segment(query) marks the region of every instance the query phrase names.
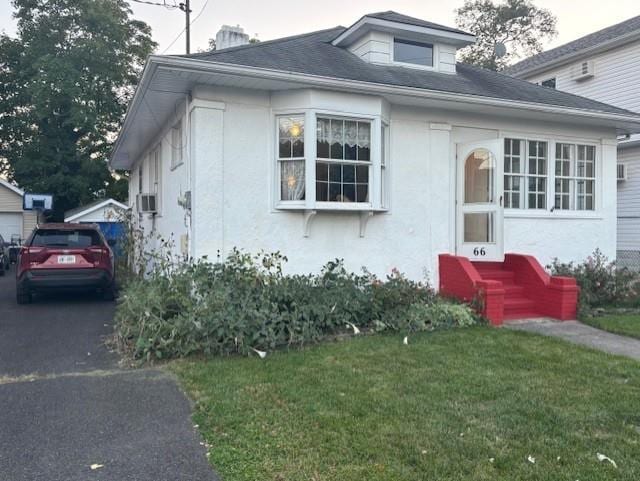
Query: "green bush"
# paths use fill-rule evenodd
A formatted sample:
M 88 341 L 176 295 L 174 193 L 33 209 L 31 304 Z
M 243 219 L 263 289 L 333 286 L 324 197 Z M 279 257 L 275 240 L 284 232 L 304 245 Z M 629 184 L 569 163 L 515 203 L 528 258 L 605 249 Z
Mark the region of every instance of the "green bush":
M 247 353 L 253 349 L 270 350 L 280 346 L 317 342 L 331 336 L 352 331 L 352 326 L 366 330 L 393 330 L 407 332 L 473 324 L 476 320 L 469 307 L 440 300 L 428 285 L 412 281 L 395 271 L 383 282 L 367 271 L 359 275 L 347 271 L 340 259 L 327 263 L 318 275 L 283 275 L 282 267 L 287 259 L 279 253 L 252 256 L 235 249 L 224 262 L 211 263 L 206 260 L 173 263 L 170 258 L 155 258 L 155 269 L 127 283 L 119 300 L 116 315 L 116 327 L 119 344 L 136 358 L 156 359 L 185 356 L 198 353 L 209 354 Z
M 598 249 L 582 263 L 562 263 L 555 259 L 548 267 L 553 275 L 574 277 L 580 288 L 579 303 L 579 309 L 582 314 L 588 313 L 593 308 L 617 305 L 626 305 L 634 302 L 637 298 L 637 291 L 638 275 L 625 268 L 619 268 Z

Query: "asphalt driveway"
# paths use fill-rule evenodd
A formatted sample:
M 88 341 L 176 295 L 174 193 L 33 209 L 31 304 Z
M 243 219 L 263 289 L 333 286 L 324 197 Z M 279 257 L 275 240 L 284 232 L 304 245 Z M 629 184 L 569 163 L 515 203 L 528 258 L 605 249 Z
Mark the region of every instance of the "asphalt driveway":
M 190 419 L 191 406 L 173 378 L 164 371 L 153 369 L 125 370 L 118 367 L 118 357 L 104 346 L 104 339 L 111 331 L 114 303 L 102 301 L 98 296 L 82 295 L 51 296 L 39 299 L 32 305 L 16 305 L 13 273 L 0 279 L 0 481 L 130 481 L 210 481 L 217 480 L 209 465 L 199 436 Z

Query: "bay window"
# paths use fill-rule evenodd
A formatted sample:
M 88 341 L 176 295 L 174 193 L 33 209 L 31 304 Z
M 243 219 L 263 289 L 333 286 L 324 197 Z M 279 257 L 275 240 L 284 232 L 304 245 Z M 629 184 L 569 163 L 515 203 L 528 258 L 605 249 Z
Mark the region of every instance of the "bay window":
M 317 121 L 316 182 L 316 201 L 345 202 L 369 202 L 369 171 L 371 164 L 371 122 L 318 117 Z
M 278 118 L 278 159 L 280 175 L 280 198 L 284 201 L 297 201 L 305 199 L 305 162 L 304 139 L 304 129 L 305 121 L 304 116 L 289 116 Z
M 309 111 L 276 117 L 277 133 L 277 150 L 278 208 L 313 210 L 317 209 L 340 210 L 379 210 L 387 207 L 388 197 L 387 187 L 388 153 L 388 126 L 378 118 L 353 118 Z

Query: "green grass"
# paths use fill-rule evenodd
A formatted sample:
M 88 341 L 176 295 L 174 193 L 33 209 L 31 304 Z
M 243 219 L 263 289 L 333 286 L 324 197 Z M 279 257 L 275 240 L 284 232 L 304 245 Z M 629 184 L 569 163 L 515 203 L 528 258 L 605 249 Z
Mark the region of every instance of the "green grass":
M 614 333 L 637 338 L 640 338 L 640 315 L 636 314 L 608 314 L 603 316 L 591 317 L 582 320 L 583 322 L 597 328 Z
M 379 335 L 318 346 L 299 351 L 273 353 L 263 360 L 256 357 L 176 362 L 171 365 L 196 403 L 194 419 L 210 447 L 210 461 L 225 481 L 284 480 L 288 481 L 547 480 L 640 480 L 640 364 L 543 337 L 505 330 L 482 327 L 414 335 L 406 347 L 399 336 Z M 616 460 L 619 469 L 595 459 L 598 451 Z M 528 456 L 535 457 L 535 465 L 527 461 Z

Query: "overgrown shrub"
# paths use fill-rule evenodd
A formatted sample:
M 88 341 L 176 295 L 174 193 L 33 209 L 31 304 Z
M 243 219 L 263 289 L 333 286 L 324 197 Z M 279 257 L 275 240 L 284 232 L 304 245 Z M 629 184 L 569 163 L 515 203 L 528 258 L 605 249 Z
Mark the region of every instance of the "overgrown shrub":
M 625 305 L 635 301 L 637 296 L 638 275 L 628 269 L 617 267 L 615 263 L 610 260 L 597 248 L 583 263 L 562 263 L 555 259 L 548 267 L 553 275 L 574 277 L 580 287 L 579 304 L 579 310 L 581 314 L 586 314 L 594 308 L 616 305 Z
M 395 270 L 384 282 L 365 270 L 361 275 L 347 271 L 340 259 L 327 263 L 318 275 L 284 275 L 282 268 L 287 259 L 279 253 L 252 256 L 235 249 L 225 260 L 214 263 L 205 260 L 175 263 L 169 256 L 156 257 L 153 271 L 129 281 L 121 294 L 116 314 L 117 334 L 120 346 L 128 350 L 137 358 L 156 359 L 185 356 L 197 353 L 210 354 L 247 353 L 253 349 L 270 350 L 280 346 L 313 342 L 357 328 L 368 330 L 394 330 L 408 332 L 455 326 L 470 326 L 476 320 L 470 308 L 439 299 L 428 285 L 410 280 Z

